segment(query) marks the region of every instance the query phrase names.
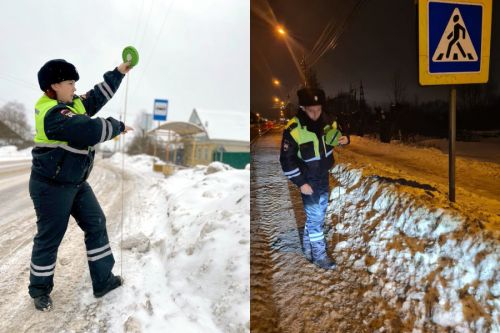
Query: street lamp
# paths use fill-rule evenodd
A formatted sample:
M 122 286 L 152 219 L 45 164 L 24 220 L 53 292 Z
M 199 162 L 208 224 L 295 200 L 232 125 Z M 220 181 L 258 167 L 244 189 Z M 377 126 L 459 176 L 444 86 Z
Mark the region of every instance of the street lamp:
M 281 37 L 282 37 L 289 52 L 296 67 L 298 71 L 302 81 L 305 82 L 305 78 L 304 74 L 301 69 L 301 66 L 298 61 L 297 58 L 294 53 L 291 45 L 290 44 L 291 42 L 294 43 L 294 39 L 293 38 L 289 38 L 289 35 L 286 29 L 281 25 L 277 25 L 275 28 L 276 33 Z
M 276 86 L 280 86 L 280 81 L 277 79 L 273 79 L 273 84 Z
M 282 25 L 278 25 L 276 28 L 277 33 L 283 36 L 285 36 L 287 33 L 283 26 Z
M 281 100 L 277 97 L 274 97 L 273 101 L 274 99 L 274 102 L 279 103 L 280 101 Z

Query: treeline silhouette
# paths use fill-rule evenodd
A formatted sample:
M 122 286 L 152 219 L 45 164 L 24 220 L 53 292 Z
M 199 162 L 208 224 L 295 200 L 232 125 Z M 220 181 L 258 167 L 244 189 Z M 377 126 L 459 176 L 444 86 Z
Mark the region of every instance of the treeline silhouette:
M 351 88 L 349 92 L 340 92 L 334 97 L 327 98 L 324 110 L 330 117 L 336 119 L 349 134 L 377 136 L 383 142 L 390 142 L 390 140 L 400 140 L 406 142 L 415 141 L 418 136 L 441 138 L 447 138 L 449 129 L 449 100 L 435 100 L 423 102 L 416 101 L 412 103 L 404 100 L 369 105 L 356 89 Z M 457 87 L 457 140 L 464 141 L 473 141 L 479 138 L 479 134 L 486 135 L 498 135 L 500 131 L 500 95 L 493 90 L 491 85 L 469 85 Z M 298 110 L 296 106 L 291 105 L 286 108 L 287 117 L 291 116 Z

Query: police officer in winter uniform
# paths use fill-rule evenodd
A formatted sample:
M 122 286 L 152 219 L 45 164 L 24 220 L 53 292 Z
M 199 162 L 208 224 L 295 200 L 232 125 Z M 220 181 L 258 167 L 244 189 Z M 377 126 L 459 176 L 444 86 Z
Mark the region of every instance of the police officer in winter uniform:
M 321 89 L 303 88 L 297 92 L 300 107 L 296 116 L 289 121 L 283 133 L 280 156 L 280 161 L 284 174 L 300 189 L 306 215 L 306 222 L 303 237 L 303 251 L 307 259 L 323 269 L 333 269 L 337 266 L 328 255 L 326 249 L 326 243 L 323 230 L 325 215 L 328 203 L 329 181 L 329 170 L 333 165 L 333 150 L 335 146 L 348 144 L 350 139 L 342 134 L 337 127 L 336 122 L 330 123 L 322 110 L 325 100 L 325 94 Z
M 29 190 L 37 216 L 37 233 L 34 239 L 30 269 L 29 295 L 34 298 L 35 308 L 44 311 L 51 310 L 52 301 L 49 295 L 52 290 L 58 249 L 67 228 L 69 216 L 73 216 L 85 234 L 85 242 L 94 295 L 100 297 L 122 284 L 122 277 L 113 275 L 111 271 L 115 262 L 111 250 L 106 229 L 106 218 L 90 186 L 86 181 L 91 171 L 95 154 L 94 145 L 109 140 L 132 129 L 114 118 L 92 118 L 112 97 L 118 88 L 124 76 L 131 68 L 128 63 L 124 63 L 113 70 L 104 74 L 104 80 L 84 95 L 80 96 L 75 95 L 75 83 L 80 77 L 74 65 L 61 59 L 55 59 L 44 64 L 38 73 L 39 86 L 44 93 L 35 106 L 36 134 L 34 140 L 32 170 L 29 185 Z

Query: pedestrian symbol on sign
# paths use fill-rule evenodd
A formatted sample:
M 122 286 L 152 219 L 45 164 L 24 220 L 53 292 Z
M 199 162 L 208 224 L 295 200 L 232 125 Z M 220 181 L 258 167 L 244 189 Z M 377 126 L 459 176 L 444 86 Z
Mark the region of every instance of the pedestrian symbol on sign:
M 458 8 L 455 8 L 443 33 L 432 59 L 435 62 L 459 62 L 476 61 L 478 60 L 478 56 L 459 10 Z

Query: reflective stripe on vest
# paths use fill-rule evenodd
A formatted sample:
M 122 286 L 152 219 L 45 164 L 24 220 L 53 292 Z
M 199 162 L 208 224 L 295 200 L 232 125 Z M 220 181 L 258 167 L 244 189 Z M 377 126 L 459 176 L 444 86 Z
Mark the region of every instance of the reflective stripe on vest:
M 42 146 L 47 147 L 51 146 L 65 148 L 61 146 L 66 146 L 69 144 L 64 141 L 52 140 L 48 139 L 45 132 L 44 125 L 44 119 L 48 112 L 54 107 L 59 104 L 58 101 L 50 98 L 44 94 L 38 101 L 35 106 L 35 117 L 36 133 L 34 138 L 35 146 Z M 85 108 L 80 98 L 77 97 L 73 100 L 74 104 L 72 107 L 67 105 L 64 107 L 76 114 L 85 114 L 86 112 Z M 83 154 L 83 149 L 82 152 L 77 152 Z
M 308 162 L 314 161 L 320 159 L 320 154 L 319 147 L 320 143 L 316 134 L 307 130 L 307 126 L 303 127 L 297 117 L 294 117 L 287 123 L 286 128 L 288 128 L 294 124 L 298 125 L 289 132 L 294 140 L 299 146 L 309 142 L 313 142 L 315 157 L 303 161 Z M 323 142 L 330 146 L 337 146 L 339 145 L 338 140 L 341 136 L 341 132 L 337 128 L 337 123 L 333 121 L 332 125 L 325 126 L 324 131 L 326 133 L 323 137 Z M 325 156 L 329 156 L 332 152 L 333 148 L 327 152 L 326 147 L 324 147 L 325 152 Z M 303 160 L 299 149 L 298 153 L 298 157 Z

